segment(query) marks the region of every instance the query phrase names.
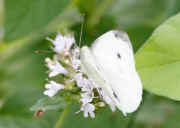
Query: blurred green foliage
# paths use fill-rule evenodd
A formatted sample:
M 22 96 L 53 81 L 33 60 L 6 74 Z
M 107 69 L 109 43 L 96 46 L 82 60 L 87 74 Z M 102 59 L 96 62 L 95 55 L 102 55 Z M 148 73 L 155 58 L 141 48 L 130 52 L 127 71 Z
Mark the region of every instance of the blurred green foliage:
M 4 0 L 4 18 L 0 10 L 0 30 L 4 30 L 4 39 L 0 45 L 0 128 L 53 128 L 61 113 L 61 111 L 50 111 L 44 114 L 44 116 L 39 118 L 34 118 L 30 108 L 37 100 L 43 97 L 43 87 L 47 76 L 45 73 L 46 69 L 44 65 L 44 58 L 51 55 L 45 53 L 37 54 L 34 52 L 37 50 L 49 50 L 49 45 L 48 41 L 44 40 L 46 36 L 50 35 L 55 36 L 54 32 L 61 31 L 73 31 L 78 43 L 80 30 L 82 13 L 85 13 L 85 24 L 83 32 L 82 41 L 83 45 L 89 45 L 101 34 L 111 29 L 120 29 L 128 32 L 135 51 L 137 51 L 150 36 L 157 26 L 164 22 L 169 17 L 180 11 L 180 0 L 93 0 L 89 1 L 81 0 L 34 0 L 28 1 L 20 0 L 16 1 L 8 0 Z M 74 105 L 71 109 L 63 124 L 63 128 L 94 127 L 114 128 L 118 127 L 123 128 L 179 128 L 180 103 L 161 97 L 156 96 L 145 92 L 142 104 L 138 111 L 125 117 L 119 112 L 112 113 L 108 108 L 97 113 L 97 118 L 93 119 L 84 119 L 81 113 L 77 115 L 75 113 L 80 108 Z M 2 27 L 2 21 L 4 21 L 3 28 Z

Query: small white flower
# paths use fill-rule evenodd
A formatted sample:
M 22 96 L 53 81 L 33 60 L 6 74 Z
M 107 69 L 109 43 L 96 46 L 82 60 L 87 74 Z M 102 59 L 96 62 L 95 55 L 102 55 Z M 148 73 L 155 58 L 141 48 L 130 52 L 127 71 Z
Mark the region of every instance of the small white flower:
M 95 106 L 92 104 L 88 103 L 86 104 L 81 106 L 81 111 L 84 111 L 84 116 L 86 119 L 89 115 L 91 118 L 95 118 L 94 109 L 95 111 Z
M 80 101 L 82 102 L 82 105 L 84 105 L 91 102 L 92 101 L 94 96 L 92 96 L 92 94 L 87 92 L 85 93 L 81 93 L 81 97 Z
M 78 87 L 80 87 L 80 88 L 84 86 L 83 78 L 82 73 L 77 73 L 73 76 L 75 77 L 73 78 L 76 82 Z
M 81 88 L 85 88 L 93 89 L 93 86 L 92 86 L 90 81 L 87 79 L 83 77 L 83 73 L 76 73 L 75 77 L 74 75 L 74 80 L 77 82 L 77 86 Z M 83 90 L 85 91 L 87 89 Z
M 46 58 L 45 60 L 49 69 L 50 69 L 49 77 L 53 77 L 59 74 L 67 74 L 67 71 L 57 60 L 53 61 L 49 58 Z
M 74 77 L 75 81 L 76 79 L 77 86 L 81 88 L 81 90 L 83 93 L 81 95 L 81 101 L 83 101 L 81 102 L 86 101 L 86 97 L 88 100 L 89 98 L 93 99 L 94 98 L 94 94 L 93 90 L 94 88 L 91 82 L 92 81 L 87 80 L 89 79 L 84 78 L 82 73 L 77 73 Z M 90 102 L 93 100 L 89 101 Z
M 102 98 L 110 107 L 113 112 L 116 110 L 116 107 L 114 103 L 111 98 L 107 95 L 105 93 L 102 89 L 100 90 L 99 88 L 99 92 L 98 90 L 100 96 L 102 96 Z
M 64 51 L 66 52 L 69 51 L 73 43 L 75 43 L 75 40 L 73 36 L 69 34 L 68 35 L 64 35 L 64 36 L 60 33 L 58 33 L 55 39 L 56 40 L 53 40 L 49 38 L 46 39 L 50 41 L 54 44 L 53 50 L 58 53 L 60 53 Z
M 77 83 L 77 86 L 81 88 L 81 91 L 84 93 L 81 93 L 81 98 L 80 100 L 82 104 L 81 107 L 80 111 L 84 111 L 84 117 L 88 117 L 89 114 L 91 118 L 94 118 L 95 116 L 94 112 L 95 108 L 94 104 L 89 103 L 93 101 L 94 95 L 93 88 L 94 88 L 90 80 L 83 77 L 83 73 L 76 73 L 75 77 L 74 75 L 74 79 Z
M 54 81 L 50 81 L 49 83 L 45 85 L 45 88 L 48 90 L 44 91 L 44 95 L 46 95 L 50 97 L 54 97 L 52 96 L 56 95 L 57 92 L 63 89 L 64 89 L 64 85 L 57 83 Z
M 80 49 L 81 48 L 77 47 L 75 48 L 74 48 L 72 52 L 73 52 L 73 56 L 78 57 L 80 56 Z
M 103 96 L 104 101 L 108 104 L 113 112 L 115 112 L 116 108 L 116 107 L 114 103 L 110 97 L 108 96 Z

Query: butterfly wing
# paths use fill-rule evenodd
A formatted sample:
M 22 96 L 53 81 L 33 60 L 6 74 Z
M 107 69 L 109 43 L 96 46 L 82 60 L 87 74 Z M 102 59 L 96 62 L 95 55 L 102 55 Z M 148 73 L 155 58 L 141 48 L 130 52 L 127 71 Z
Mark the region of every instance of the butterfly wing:
M 114 30 L 106 33 L 99 37 L 93 44 L 93 45 L 89 51 L 89 55 L 92 57 L 87 58 L 87 61 L 90 61 L 90 63 L 86 63 L 87 67 L 91 67 L 92 66 L 89 65 L 93 65 L 92 67 L 93 68 L 88 71 L 92 72 L 93 70 L 99 75 L 92 79 L 94 79 L 94 80 L 98 78 L 102 80 L 100 84 L 98 83 L 107 94 L 114 102 L 115 104 L 124 114 L 129 113 L 135 111 L 138 107 L 141 101 L 142 97 L 142 85 L 139 77 L 136 71 L 135 66 L 133 51 L 130 41 L 127 35 L 123 32 L 122 32 Z M 90 74 L 93 74 L 91 73 L 87 72 Z M 85 55 L 84 58 L 85 60 Z

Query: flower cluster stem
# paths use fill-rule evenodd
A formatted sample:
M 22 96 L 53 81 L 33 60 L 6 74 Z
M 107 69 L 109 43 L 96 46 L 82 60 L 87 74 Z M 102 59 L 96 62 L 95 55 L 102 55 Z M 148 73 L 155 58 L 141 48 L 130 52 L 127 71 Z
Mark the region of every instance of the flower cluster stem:
M 68 113 L 70 108 L 70 104 L 69 106 L 68 104 L 61 114 L 57 122 L 56 123 L 55 128 L 61 128 L 62 125 L 64 120 Z

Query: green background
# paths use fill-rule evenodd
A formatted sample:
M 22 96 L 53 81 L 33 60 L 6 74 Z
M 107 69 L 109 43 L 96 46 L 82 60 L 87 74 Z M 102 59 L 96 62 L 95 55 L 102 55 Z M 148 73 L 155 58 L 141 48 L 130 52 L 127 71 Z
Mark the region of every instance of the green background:
M 62 124 L 62 128 L 97 128 L 101 127 L 106 128 L 180 128 L 180 102 L 176 101 L 180 99 L 178 87 L 178 73 L 180 66 L 175 68 L 176 72 L 171 72 L 172 74 L 177 73 L 176 77 L 170 81 L 163 82 L 163 80 L 169 78 L 168 73 L 169 67 L 165 73 L 160 72 L 161 77 L 156 79 L 151 77 L 157 73 L 154 70 L 146 71 L 140 67 L 148 66 L 149 62 L 155 62 L 150 64 L 155 64 L 159 70 L 158 64 L 174 61 L 171 57 L 164 59 L 162 55 L 160 63 L 157 58 L 153 58 L 156 54 L 146 57 L 144 53 L 150 50 L 155 52 L 159 51 L 163 54 L 168 53 L 178 54 L 179 46 L 171 45 L 175 40 L 176 44 L 179 42 L 178 38 L 170 38 L 166 32 L 166 28 L 167 24 L 173 24 L 177 22 L 174 27 L 179 32 L 180 28 L 178 24 L 179 19 L 176 15 L 175 21 L 168 20 L 168 23 L 164 23 L 168 18 L 177 14 L 180 10 L 180 0 L 88 0 L 13 0 L 0 0 L 0 128 L 51 128 L 55 127 L 56 122 L 61 114 L 61 111 L 47 111 L 43 117 L 35 118 L 30 110 L 31 106 L 35 104 L 37 100 L 43 97 L 43 93 L 47 69 L 45 66 L 44 58 L 51 55 L 47 53 L 36 54 L 35 50 L 50 50 L 50 43 L 44 39 L 48 36 L 54 37 L 57 31 L 67 31 L 74 32 L 78 44 L 82 18 L 81 14 L 85 14 L 83 34 L 82 35 L 82 45 L 89 45 L 99 36 L 105 32 L 112 29 L 119 29 L 127 32 L 133 44 L 134 50 L 137 54 L 136 58 L 137 68 L 142 77 L 145 89 L 143 97 L 143 101 L 138 111 L 125 117 L 119 112 L 112 113 L 109 108 L 104 109 L 97 113 L 95 119 L 85 119 L 82 114 L 74 114 L 80 109 L 75 105 L 71 106 L 70 111 Z M 162 43 L 169 39 L 166 47 L 173 46 L 167 50 L 165 50 Z M 150 47 L 145 46 L 141 50 L 137 51 L 145 42 Z M 148 82 L 150 75 L 153 82 L 150 85 Z M 164 27 L 160 27 L 156 29 L 163 22 Z M 153 45 L 158 44 L 158 49 Z M 174 35 L 176 31 L 169 34 Z M 151 35 L 155 29 L 156 30 L 152 36 Z M 171 90 L 172 85 L 174 89 Z

